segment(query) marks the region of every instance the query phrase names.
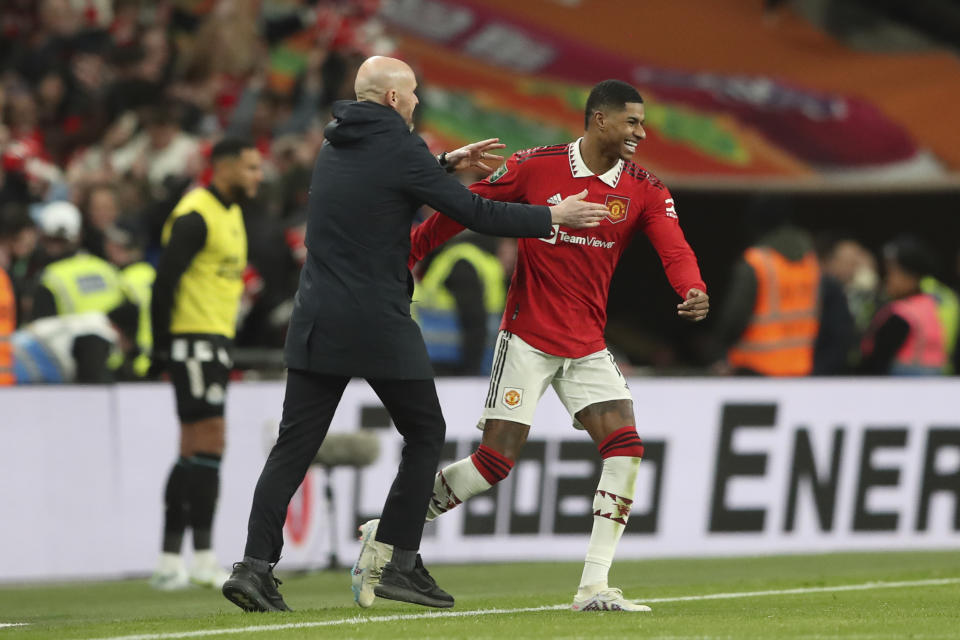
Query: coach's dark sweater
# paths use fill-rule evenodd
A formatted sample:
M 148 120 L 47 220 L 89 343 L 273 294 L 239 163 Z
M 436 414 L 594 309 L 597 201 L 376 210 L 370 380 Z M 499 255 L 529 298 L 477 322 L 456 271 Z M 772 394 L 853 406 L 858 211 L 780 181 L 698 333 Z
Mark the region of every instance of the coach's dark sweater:
M 326 141 L 318 155 L 311 182 L 306 239 L 308 255 L 300 280 L 285 347 L 285 362 L 290 368 L 328 374 L 391 379 L 426 379 L 434 376 L 418 326 L 409 315 L 413 280 L 407 268 L 411 220 L 424 203 L 481 233 L 506 236 L 547 237 L 552 230 L 548 207 L 496 202 L 477 197 L 440 167 L 422 139 L 408 128 L 402 117 L 393 109 L 375 103 L 345 101 L 334 105 L 334 121 L 325 128 Z

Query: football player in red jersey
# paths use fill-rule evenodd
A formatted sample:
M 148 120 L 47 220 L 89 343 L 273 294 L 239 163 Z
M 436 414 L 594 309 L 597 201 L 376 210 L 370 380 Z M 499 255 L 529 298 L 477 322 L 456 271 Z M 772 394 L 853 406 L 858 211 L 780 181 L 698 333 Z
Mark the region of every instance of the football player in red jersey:
M 490 176 L 470 187 L 474 193 L 491 199 L 549 205 L 587 188 L 589 201 L 605 203 L 610 213 L 599 227 L 583 231 L 556 225 L 550 239 L 520 239 L 517 263 L 508 294 L 482 418 L 483 438 L 475 453 L 438 471 L 428 521 L 506 478 L 528 437 L 537 402 L 550 384 L 574 419 L 574 426 L 588 431 L 603 458 L 601 477 L 593 500 L 593 527 L 581 581 L 571 607 L 578 611 L 602 610 L 649 611 L 648 607 L 626 600 L 619 589 L 608 586 L 609 567 L 628 518 L 643 446 L 636 430 L 631 393 L 604 341 L 609 284 L 619 259 L 636 232 L 644 232 L 658 252 L 671 285 L 683 300 L 678 306 L 678 316 L 695 322 L 704 319 L 710 302 L 695 257 L 680 228 L 673 197 L 663 183 L 631 160 L 639 142 L 645 138 L 643 100 L 635 88 L 621 81 L 607 80 L 593 87 L 585 107 L 585 135 L 572 143 L 518 151 Z M 464 228 L 456 222 L 437 213 L 411 233 L 411 265 Z M 367 543 L 354 571 L 354 589 L 360 606 L 369 606 L 379 567 L 390 549 L 374 549 Z M 375 538 L 375 520 L 361 527 L 364 540 Z

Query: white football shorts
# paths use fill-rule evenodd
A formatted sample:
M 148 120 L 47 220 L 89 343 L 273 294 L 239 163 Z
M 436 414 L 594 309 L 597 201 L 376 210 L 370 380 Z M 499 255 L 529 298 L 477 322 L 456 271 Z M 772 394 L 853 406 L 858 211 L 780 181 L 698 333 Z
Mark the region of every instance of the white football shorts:
M 500 331 L 495 350 L 489 388 L 478 429 L 483 429 L 486 419 L 500 419 L 531 425 L 537 405 L 548 385 L 552 385 L 559 398 L 573 419 L 575 428 L 583 428 L 574 416 L 585 407 L 601 402 L 621 399 L 632 400 L 628 385 L 607 348 L 580 358 L 567 358 L 551 355 L 532 347 L 518 336 L 507 331 Z

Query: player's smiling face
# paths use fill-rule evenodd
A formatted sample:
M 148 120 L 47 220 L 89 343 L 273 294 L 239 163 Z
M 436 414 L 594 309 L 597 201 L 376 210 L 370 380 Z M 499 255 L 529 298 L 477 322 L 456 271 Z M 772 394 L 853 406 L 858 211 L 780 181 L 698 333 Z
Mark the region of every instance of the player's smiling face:
M 610 150 L 612 156 L 614 150 L 625 161 L 631 160 L 636 150 L 638 143 L 647 137 L 643 126 L 645 119 L 645 112 L 643 103 L 629 102 L 624 105 L 624 110 L 609 112 L 604 119 L 604 125 L 601 133 L 605 148 Z

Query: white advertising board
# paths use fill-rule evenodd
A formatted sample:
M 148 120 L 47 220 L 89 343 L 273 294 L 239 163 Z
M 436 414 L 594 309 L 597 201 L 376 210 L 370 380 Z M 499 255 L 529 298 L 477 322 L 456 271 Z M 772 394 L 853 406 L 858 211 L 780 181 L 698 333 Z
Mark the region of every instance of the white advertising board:
M 639 431 L 646 447 L 631 518 L 617 554 L 620 558 L 837 551 L 841 550 L 957 548 L 960 535 L 960 380 L 758 380 L 638 379 L 631 381 Z M 106 387 L 0 389 L 0 548 L 16 551 L 0 559 L 0 581 L 120 576 L 149 573 L 156 560 L 161 538 L 163 485 L 178 448 L 172 389 L 165 383 Z M 511 476 L 488 494 L 475 498 L 427 527 L 422 549 L 427 560 L 454 562 L 582 558 L 591 526 L 590 506 L 600 469 L 600 459 L 587 434 L 576 430 L 552 391 L 548 391 L 537 411 L 529 442 Z M 332 473 L 336 510 L 331 527 L 325 500 L 326 474 L 314 468 L 290 505 L 282 568 L 324 567 L 333 548 L 343 564 L 351 564 L 358 549 L 356 526 L 379 513 L 399 460 L 401 442 L 375 395 L 362 380 L 349 385 L 331 427 L 334 432 L 373 427 L 381 437 L 381 457 L 365 469 L 339 468 Z M 283 398 L 283 383 L 233 383 L 227 403 L 228 449 L 223 462 L 220 503 L 215 528 L 215 547 L 225 567 L 242 556 L 252 490 L 276 433 Z M 481 435 L 475 427 L 486 391 L 486 380 L 440 380 L 437 387 L 448 425 L 444 463 L 472 453 Z

